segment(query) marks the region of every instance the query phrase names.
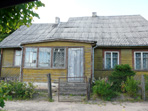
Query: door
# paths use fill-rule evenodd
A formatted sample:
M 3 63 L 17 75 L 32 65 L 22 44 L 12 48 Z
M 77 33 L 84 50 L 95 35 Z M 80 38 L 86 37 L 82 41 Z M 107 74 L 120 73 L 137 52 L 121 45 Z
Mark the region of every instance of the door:
M 68 81 L 71 82 L 79 82 L 83 81 L 83 78 L 76 78 L 79 77 L 83 77 L 83 64 L 84 66 L 83 61 L 84 58 L 83 53 L 83 48 L 68 48 L 68 77 L 76 77 L 74 78 L 68 78 Z

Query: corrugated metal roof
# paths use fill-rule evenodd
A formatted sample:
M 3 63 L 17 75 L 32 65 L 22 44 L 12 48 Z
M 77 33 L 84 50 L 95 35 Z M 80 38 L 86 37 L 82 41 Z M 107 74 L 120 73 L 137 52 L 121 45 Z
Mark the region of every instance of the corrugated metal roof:
M 97 41 L 97 45 L 100 46 L 148 46 L 148 21 L 141 16 L 139 15 L 126 15 L 124 16 L 107 16 L 87 17 L 72 17 L 66 22 L 58 24 L 60 25 L 54 24 L 34 24 L 28 28 L 25 26 L 20 27 L 20 28 L 10 35 L 0 43 L 0 47 L 19 47 L 21 43 L 31 43 L 36 42 L 56 39 L 57 40 L 62 39 L 62 40 L 66 39 L 86 41 Z

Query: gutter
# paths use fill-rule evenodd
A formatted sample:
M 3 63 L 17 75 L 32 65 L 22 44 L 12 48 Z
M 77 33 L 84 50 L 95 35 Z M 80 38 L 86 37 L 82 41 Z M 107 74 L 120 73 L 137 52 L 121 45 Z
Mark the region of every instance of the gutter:
M 21 50 L 21 58 L 20 71 L 19 81 L 23 81 L 23 46 L 20 46 Z
M 92 81 L 94 81 L 94 52 L 95 48 L 99 47 L 98 46 L 97 44 L 94 48 L 93 46 L 93 52 L 92 65 Z

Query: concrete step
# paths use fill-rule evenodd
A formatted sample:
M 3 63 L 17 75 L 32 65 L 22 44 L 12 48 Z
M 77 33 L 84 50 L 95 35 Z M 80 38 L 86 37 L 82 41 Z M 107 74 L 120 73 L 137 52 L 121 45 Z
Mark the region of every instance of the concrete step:
M 67 82 L 63 82 L 59 84 L 59 94 L 62 95 L 86 95 L 87 93 L 87 84 L 85 83 L 75 83 Z
M 86 83 L 75 83 L 67 82 L 63 82 L 59 84 L 59 86 L 64 87 L 85 87 L 86 85 Z

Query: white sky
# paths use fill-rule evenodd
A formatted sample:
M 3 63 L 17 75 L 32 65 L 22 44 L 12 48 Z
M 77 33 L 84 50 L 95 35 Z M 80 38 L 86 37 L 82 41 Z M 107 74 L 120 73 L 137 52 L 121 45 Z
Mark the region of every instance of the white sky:
M 130 15 L 139 14 L 141 15 L 148 20 L 148 0 L 41 0 L 45 5 L 45 7 L 43 7 L 39 8 L 36 12 L 39 14 L 40 18 L 41 19 L 34 18 L 34 22 L 37 23 L 54 23 L 55 21 L 55 17 L 60 17 L 62 23 L 67 21 L 69 17 L 76 17 L 87 16 L 91 16 L 92 14 L 92 12 L 97 12 L 98 17 L 99 16 L 116 15 Z

